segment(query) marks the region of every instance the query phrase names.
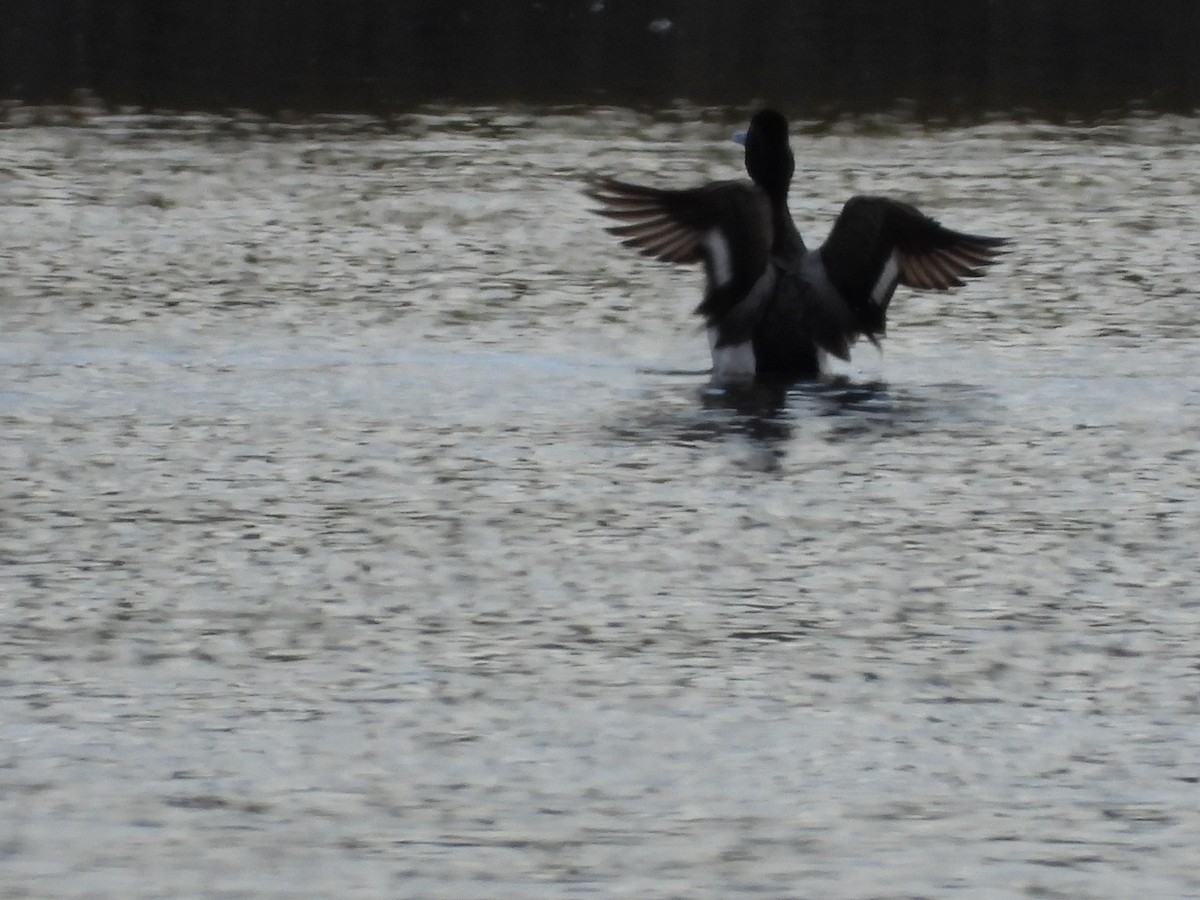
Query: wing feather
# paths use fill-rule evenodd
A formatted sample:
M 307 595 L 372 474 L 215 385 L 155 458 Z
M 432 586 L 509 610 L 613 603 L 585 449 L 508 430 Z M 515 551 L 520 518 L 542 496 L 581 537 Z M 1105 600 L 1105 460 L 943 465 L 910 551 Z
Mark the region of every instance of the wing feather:
M 619 223 L 606 228 L 628 246 L 641 254 L 667 262 L 684 264 L 705 261 L 709 285 L 699 311 L 712 319 L 726 312 L 749 293 L 769 264 L 773 235 L 769 203 L 763 193 L 751 183 L 739 181 L 719 182 L 693 189 L 671 190 L 641 186 L 601 176 L 590 181 L 584 193 L 599 204 L 598 213 Z
M 887 268 L 894 258 L 898 283 L 915 289 L 944 291 L 961 286 L 965 279 L 981 276 L 996 261 L 1007 242 L 1003 239 L 959 232 L 947 228 L 910 205 L 881 197 L 857 196 L 848 200 L 819 252 L 830 280 L 859 316 L 859 326 L 868 337 L 884 332 L 886 311 L 891 294 L 880 285 L 886 280 Z
M 834 283 L 850 298 L 862 292 L 864 285 L 874 285 L 888 259 L 894 251 L 899 265 L 901 284 L 920 289 L 947 290 L 967 278 L 978 277 L 997 260 L 1007 242 L 1003 239 L 959 232 L 947 228 L 910 205 L 880 197 L 858 196 L 848 201 L 821 251 Z

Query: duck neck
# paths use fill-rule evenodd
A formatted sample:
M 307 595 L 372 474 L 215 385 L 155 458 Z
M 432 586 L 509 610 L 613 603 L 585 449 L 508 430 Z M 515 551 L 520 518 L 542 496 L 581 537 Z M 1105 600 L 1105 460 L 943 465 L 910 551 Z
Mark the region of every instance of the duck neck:
M 801 236 L 792 219 L 788 204 L 788 186 L 784 186 L 768 191 L 772 212 L 772 222 L 774 237 L 772 254 L 785 262 L 797 258 L 807 251 Z

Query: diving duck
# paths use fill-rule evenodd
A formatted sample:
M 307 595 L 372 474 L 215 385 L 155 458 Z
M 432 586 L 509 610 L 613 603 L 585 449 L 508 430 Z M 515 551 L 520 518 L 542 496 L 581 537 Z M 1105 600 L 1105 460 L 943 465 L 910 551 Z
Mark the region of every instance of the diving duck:
M 788 194 L 795 166 L 785 116 L 771 108 L 757 111 L 741 141 L 750 181 L 722 181 L 680 190 L 645 187 L 606 177 L 592 179 L 586 193 L 601 205 L 598 212 L 621 223 L 608 228 L 624 245 L 663 261 L 681 264 L 703 263 L 706 271 L 706 294 L 695 311 L 705 319 L 716 381 L 794 381 L 819 377 L 826 353 L 848 361 L 851 346 L 863 335 L 876 346 L 885 332 L 887 308 L 897 286 L 943 292 L 962 285 L 964 278 L 980 276 L 997 258 L 1007 240 L 951 231 L 909 204 L 877 196 L 850 197 L 821 247 L 807 248 L 788 209 Z

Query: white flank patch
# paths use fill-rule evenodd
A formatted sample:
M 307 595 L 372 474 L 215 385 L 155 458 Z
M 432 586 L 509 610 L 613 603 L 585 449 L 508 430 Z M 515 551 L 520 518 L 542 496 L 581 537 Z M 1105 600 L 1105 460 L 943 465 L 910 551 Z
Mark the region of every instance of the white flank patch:
M 704 236 L 702 241 L 708 253 L 708 258 L 710 266 L 710 276 L 716 288 L 725 287 L 732 279 L 732 265 L 730 248 L 727 240 L 719 228 L 711 228 Z
M 893 251 L 884 266 L 881 273 L 872 290 L 870 295 L 872 302 L 878 305 L 882 304 L 890 295 L 895 286 L 897 280 L 899 269 L 897 254 Z
M 709 328 L 707 332 L 713 361 L 713 378 L 718 381 L 747 380 L 753 379 L 756 373 L 756 362 L 752 342 L 748 341 L 734 345 L 716 346 L 719 337 L 717 328 Z

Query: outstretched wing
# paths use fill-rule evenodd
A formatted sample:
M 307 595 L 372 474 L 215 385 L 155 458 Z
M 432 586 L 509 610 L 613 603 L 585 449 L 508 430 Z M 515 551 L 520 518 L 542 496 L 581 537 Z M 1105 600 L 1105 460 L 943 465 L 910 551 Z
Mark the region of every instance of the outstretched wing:
M 706 297 L 697 310 L 711 321 L 721 317 L 749 293 L 769 266 L 772 231 L 769 201 L 751 182 L 732 181 L 718 182 L 694 189 L 670 190 L 640 186 L 609 178 L 598 178 L 591 181 L 585 193 L 600 204 L 599 213 L 621 223 L 607 228 L 626 246 L 663 261 L 682 264 L 704 262 L 707 275 Z
M 1007 240 L 957 232 L 947 228 L 910 205 L 881 197 L 855 196 L 846 203 L 820 253 L 828 277 L 860 319 L 861 332 L 872 338 L 884 332 L 886 310 L 898 283 L 915 289 L 945 291 L 962 285 L 965 278 L 979 277 L 995 262 Z

